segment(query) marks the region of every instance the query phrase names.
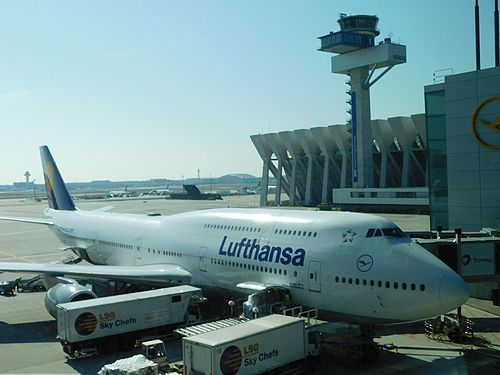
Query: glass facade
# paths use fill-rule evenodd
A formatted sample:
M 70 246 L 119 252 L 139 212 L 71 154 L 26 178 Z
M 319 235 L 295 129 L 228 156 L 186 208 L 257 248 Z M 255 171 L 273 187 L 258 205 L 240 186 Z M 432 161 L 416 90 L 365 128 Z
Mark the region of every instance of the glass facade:
M 321 46 L 320 50 L 324 51 L 337 53 L 341 53 L 342 51 L 337 51 L 333 48 L 340 46 L 351 46 L 357 48 L 366 48 L 374 46 L 374 37 L 370 35 L 362 34 L 358 34 L 346 32 L 339 32 L 333 33 L 320 37 L 321 42 Z
M 440 90 L 425 92 L 425 104 L 428 158 L 429 188 L 430 220 L 431 229 L 436 230 L 439 225 L 444 229 L 449 229 L 448 206 L 448 190 L 446 140 L 446 123 L 445 100 L 445 89 Z

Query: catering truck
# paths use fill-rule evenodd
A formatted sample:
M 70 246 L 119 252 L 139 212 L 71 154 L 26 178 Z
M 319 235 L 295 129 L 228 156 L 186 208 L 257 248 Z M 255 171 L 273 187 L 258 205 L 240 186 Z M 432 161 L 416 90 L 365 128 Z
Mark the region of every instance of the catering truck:
M 314 335 L 306 335 L 305 323 L 303 319 L 284 315 L 274 314 L 217 330 L 183 338 L 183 356 L 184 374 L 238 375 L 257 374 L 265 372 L 303 361 L 310 355 L 319 355 L 315 340 L 310 340 Z
M 201 289 L 185 285 L 180 286 L 74 302 L 66 303 L 57 305 L 57 336 L 67 354 L 74 357 L 97 353 L 106 354 L 119 350 L 127 350 L 134 346 L 136 342 L 153 337 L 157 337 L 169 333 L 188 319 L 188 308 L 202 301 Z

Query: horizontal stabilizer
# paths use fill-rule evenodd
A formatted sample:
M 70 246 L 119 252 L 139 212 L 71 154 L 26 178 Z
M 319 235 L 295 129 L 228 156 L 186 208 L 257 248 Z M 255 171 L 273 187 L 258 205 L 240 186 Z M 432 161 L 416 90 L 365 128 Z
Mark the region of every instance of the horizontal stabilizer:
M 139 282 L 145 282 L 163 284 L 188 284 L 191 280 L 191 274 L 182 267 L 174 264 L 162 264 L 139 266 L 109 266 L 62 264 L 52 264 L 9 262 L 0 262 L 0 271 L 36 273 L 44 273 L 55 277 L 67 275 L 98 279 L 114 280 L 128 282 L 134 281 Z

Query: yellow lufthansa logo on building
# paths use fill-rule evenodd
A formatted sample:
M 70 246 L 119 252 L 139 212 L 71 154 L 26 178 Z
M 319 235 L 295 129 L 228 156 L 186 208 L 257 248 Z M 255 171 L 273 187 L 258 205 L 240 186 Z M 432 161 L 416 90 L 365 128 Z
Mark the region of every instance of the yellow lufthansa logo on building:
M 473 136 L 480 145 L 491 150 L 500 150 L 500 96 L 493 96 L 481 102 L 475 110 L 471 120 L 471 129 Z

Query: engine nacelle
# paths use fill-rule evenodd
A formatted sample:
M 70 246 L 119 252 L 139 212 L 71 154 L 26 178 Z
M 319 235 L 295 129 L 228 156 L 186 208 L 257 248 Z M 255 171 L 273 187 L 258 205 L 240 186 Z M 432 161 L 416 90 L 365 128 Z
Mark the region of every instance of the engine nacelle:
M 97 298 L 97 295 L 92 291 L 92 287 L 89 285 L 84 286 L 80 284 L 75 280 L 66 278 L 59 277 L 62 283 L 58 283 L 47 291 L 45 298 L 45 307 L 51 316 L 57 319 L 57 312 L 56 305 L 58 304 L 77 301 L 92 299 Z

